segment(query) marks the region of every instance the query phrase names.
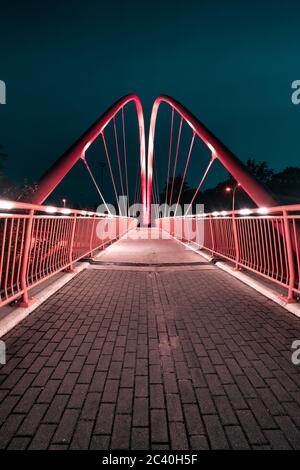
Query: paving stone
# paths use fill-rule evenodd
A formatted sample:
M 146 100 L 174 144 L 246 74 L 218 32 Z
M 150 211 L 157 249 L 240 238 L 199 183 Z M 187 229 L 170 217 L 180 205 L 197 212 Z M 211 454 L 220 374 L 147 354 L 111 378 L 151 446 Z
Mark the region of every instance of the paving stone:
M 250 449 L 250 447 L 245 436 L 241 427 L 239 426 L 230 426 L 226 427 L 226 433 L 230 443 L 232 449 L 237 450 L 246 450 Z
M 195 435 L 204 434 L 204 428 L 202 420 L 199 411 L 198 406 L 193 404 L 185 404 L 184 407 L 184 411 L 185 421 L 189 435 Z
M 168 430 L 167 423 L 166 414 L 164 410 L 151 410 L 151 441 L 155 443 L 156 442 L 162 443 L 164 442 L 168 442 Z
M 91 392 L 87 394 L 82 411 L 80 417 L 81 420 L 95 420 L 98 413 L 99 408 L 101 400 L 101 393 L 99 393 Z
M 210 441 L 210 445 L 212 449 L 228 449 L 229 445 L 219 418 L 217 415 L 205 415 L 203 419 L 204 419 L 209 441 Z
M 0 430 L 0 449 L 5 449 L 9 443 L 10 441 L 15 435 L 23 419 L 23 415 L 18 415 L 10 414 L 3 425 Z
M 183 417 L 182 408 L 180 397 L 178 394 L 167 394 L 166 397 L 167 410 L 168 416 L 168 420 L 169 422 L 176 421 L 183 421 Z
M 130 441 L 131 419 L 131 415 L 116 415 L 114 423 L 112 436 L 111 443 L 111 449 L 128 449 Z
M 103 403 L 100 406 L 99 412 L 95 426 L 94 433 L 97 434 L 111 434 L 113 424 L 115 409 L 115 404 Z
M 70 443 L 79 415 L 79 410 L 71 409 L 66 409 L 64 413 L 57 429 L 53 438 L 53 442 L 57 443 L 68 444 Z
M 89 448 L 90 438 L 91 440 L 91 435 L 93 427 L 93 422 L 91 421 L 79 421 L 76 426 L 75 431 L 73 435 L 70 447 L 71 450 L 84 450 Z
M 149 424 L 149 399 L 147 398 L 140 398 L 136 397 L 134 400 L 133 422 L 133 426 L 148 426 Z
M 175 422 L 171 423 L 170 424 L 170 429 L 171 449 L 174 450 L 188 450 L 189 448 L 188 439 L 186 433 L 185 427 L 183 423 Z
M 137 428 L 133 427 L 132 429 L 131 440 L 131 450 L 148 450 L 150 445 L 149 442 L 149 429 L 147 428 Z
M 52 424 L 41 424 L 34 436 L 33 439 L 30 444 L 29 449 L 30 450 L 44 450 L 48 449 L 52 437 L 55 431 L 56 426 Z

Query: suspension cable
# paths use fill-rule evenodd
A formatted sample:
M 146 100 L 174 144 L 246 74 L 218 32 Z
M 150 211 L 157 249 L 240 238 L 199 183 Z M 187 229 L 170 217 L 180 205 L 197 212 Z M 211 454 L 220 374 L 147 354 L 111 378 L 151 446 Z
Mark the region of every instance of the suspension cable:
M 174 108 L 172 107 L 171 125 L 170 128 L 170 141 L 169 145 L 168 164 L 167 176 L 166 187 L 166 191 L 165 206 L 164 217 L 166 217 L 166 211 L 168 195 L 169 180 L 170 166 L 170 161 L 172 152 L 173 136 L 174 115 Z
M 101 133 L 101 134 L 106 155 L 111 177 L 114 190 L 117 204 L 117 206 L 119 210 L 119 214 L 121 214 L 116 188 L 115 181 L 113 175 L 110 159 L 108 151 L 104 134 L 104 132 Z
M 123 151 L 125 166 L 126 189 L 127 193 L 127 198 L 128 210 L 129 208 L 129 190 L 128 179 L 127 160 L 126 140 L 125 133 L 125 124 L 124 107 L 122 107 L 122 112 L 121 110 L 122 118 L 122 125 L 123 145 Z
M 154 184 L 154 188 L 156 189 L 156 216 L 158 219 L 159 215 L 160 197 L 159 190 L 158 178 L 157 169 L 157 162 L 156 158 L 155 151 L 153 151 L 153 164 L 154 172 L 153 170 L 154 176 L 153 180 Z
M 115 137 L 116 151 L 118 163 L 119 172 L 122 195 L 125 196 L 123 183 L 123 179 L 121 167 L 120 157 L 118 139 L 117 135 L 116 120 L 114 115 L 113 119 L 114 135 Z
M 88 164 L 85 157 L 86 156 L 82 157 L 82 161 L 83 161 L 90 176 L 99 194 L 102 201 L 106 208 L 106 209 L 111 216 L 111 212 L 108 207 L 106 202 L 98 185 Z
M 140 183 L 139 174 L 139 166 L 138 164 L 138 168 L 135 180 L 135 186 L 134 197 L 134 201 L 133 201 L 135 205 L 137 203 L 138 191 L 139 181 Z
M 180 122 L 177 141 L 176 152 L 174 165 L 172 182 L 170 199 L 169 202 L 169 206 L 171 206 L 172 202 L 173 192 L 174 186 L 174 182 L 176 171 L 178 157 L 180 141 L 182 128 L 183 121 L 183 117 L 181 117 Z
M 188 156 L 186 162 L 184 173 L 183 175 L 180 189 L 176 205 L 175 212 L 174 214 L 176 215 L 178 206 L 182 191 L 184 183 L 185 178 L 186 176 L 187 170 L 192 152 L 193 147 L 196 133 L 194 131 L 193 133 L 189 149 Z
M 216 157 L 217 156 L 213 155 L 212 156 L 207 167 L 199 184 L 191 201 L 187 210 L 184 215 L 187 215 L 198 193 L 209 171 L 212 164 Z

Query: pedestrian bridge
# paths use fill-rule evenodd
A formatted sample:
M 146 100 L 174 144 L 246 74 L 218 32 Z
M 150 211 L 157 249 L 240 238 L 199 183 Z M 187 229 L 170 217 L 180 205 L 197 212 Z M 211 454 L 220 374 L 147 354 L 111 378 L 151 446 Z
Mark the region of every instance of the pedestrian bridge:
M 294 341 L 300 340 L 300 323 L 296 315 L 299 293 L 299 206 L 279 206 L 266 191 L 247 171 L 238 159 L 180 104 L 170 98 L 160 97 L 154 104 L 150 125 L 147 160 L 142 108 L 137 96 L 130 95 L 114 105 L 59 159 L 40 181 L 38 190 L 31 202 L 1 200 L 0 229 L 0 324 L 14 318 L 23 319 L 1 337 L 6 350 L 5 364 L 0 365 L 0 448 L 15 449 L 300 449 L 300 367 Z M 207 174 L 216 158 L 225 166 L 254 202 L 251 207 L 231 211 L 195 212 L 195 201 Z M 102 210 L 92 211 L 60 207 L 49 200 L 54 189 L 77 162 L 83 163 L 102 203 Z M 184 178 L 177 189 L 171 176 L 176 176 L 184 124 L 191 132 L 183 174 L 185 178 L 196 139 L 202 139 L 212 156 L 186 209 L 179 215 Z M 165 194 L 159 191 L 158 152 L 154 152 L 156 118 L 161 102 L 170 107 L 169 146 L 166 155 L 167 182 Z M 136 185 L 131 191 L 125 132 L 125 109 L 133 101 L 138 115 L 139 152 Z M 116 204 L 109 203 L 88 162 L 86 152 L 98 136 L 102 141 Z M 253 288 L 254 283 L 261 286 L 261 292 L 272 290 L 275 302 Z M 110 154 L 109 126 L 114 144 L 115 167 Z M 140 217 L 127 206 L 139 202 Z M 117 194 L 127 195 L 127 202 L 121 207 Z M 175 118 L 178 113 L 179 119 L 176 133 Z

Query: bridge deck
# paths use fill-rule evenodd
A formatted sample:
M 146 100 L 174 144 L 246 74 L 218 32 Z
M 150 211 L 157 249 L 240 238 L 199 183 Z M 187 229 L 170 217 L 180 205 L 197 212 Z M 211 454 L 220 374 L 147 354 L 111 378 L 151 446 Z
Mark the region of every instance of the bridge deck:
M 291 343 L 300 337 L 300 321 L 272 302 L 217 268 L 205 265 L 146 269 L 142 267 L 108 266 L 102 265 L 82 272 L 43 304 L 4 338 L 7 346 L 8 363 L 0 368 L 0 447 L 14 449 L 79 449 L 149 449 L 300 448 L 300 368 L 291 364 Z M 100 261 L 171 262 L 196 262 L 202 259 L 175 241 L 121 241 L 101 254 Z

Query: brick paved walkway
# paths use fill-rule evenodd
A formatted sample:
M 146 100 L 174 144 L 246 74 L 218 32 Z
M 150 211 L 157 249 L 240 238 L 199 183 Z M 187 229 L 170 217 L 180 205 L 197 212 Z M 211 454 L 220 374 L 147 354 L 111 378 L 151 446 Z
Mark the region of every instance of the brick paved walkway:
M 300 320 L 219 269 L 209 270 L 181 270 L 166 272 L 87 270 L 81 273 L 6 336 L 8 363 L 0 368 L 0 448 L 19 449 L 129 449 L 225 449 L 272 448 L 277 449 L 300 448 L 300 368 L 291 364 L 291 342 L 300 338 Z

